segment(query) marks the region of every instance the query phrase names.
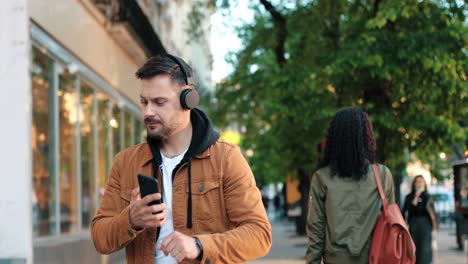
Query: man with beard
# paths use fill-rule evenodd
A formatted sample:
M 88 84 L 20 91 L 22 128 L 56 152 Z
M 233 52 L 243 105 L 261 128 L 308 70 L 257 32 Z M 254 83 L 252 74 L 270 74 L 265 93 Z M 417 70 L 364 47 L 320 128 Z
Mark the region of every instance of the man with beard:
M 125 247 L 127 263 L 240 263 L 263 256 L 268 252 L 271 246 L 271 228 L 262 204 L 261 195 L 249 166 L 237 146 L 227 143 L 220 139 L 206 115 L 197 107 L 199 96 L 194 86 L 195 82 L 192 69 L 180 58 L 170 55 L 151 57 L 136 73 L 136 77 L 141 80 L 140 95 L 141 107 L 147 131 L 147 142 L 125 149 L 116 155 L 114 164 L 111 169 L 105 192 L 96 215 L 92 221 L 91 232 L 95 247 L 100 253 L 109 254 Z M 139 173 L 152 176 L 158 179 L 160 192 L 140 198 L 137 177 Z M 163 203 L 149 206 L 149 203 L 158 200 Z

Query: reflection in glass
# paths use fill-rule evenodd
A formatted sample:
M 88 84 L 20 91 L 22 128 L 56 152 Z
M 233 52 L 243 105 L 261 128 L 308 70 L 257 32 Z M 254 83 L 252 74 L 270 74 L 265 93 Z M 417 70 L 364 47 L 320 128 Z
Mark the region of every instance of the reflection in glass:
M 122 147 L 121 134 L 120 128 L 121 130 L 123 128 L 121 123 L 121 111 L 119 107 L 115 104 L 114 104 L 112 108 L 112 116 L 110 122 L 111 128 L 112 126 L 112 130 L 113 136 L 112 134 L 113 140 L 113 149 L 112 158 L 114 158 L 117 153 L 121 151 Z
M 32 88 L 32 155 L 33 159 L 32 182 L 32 214 L 33 232 L 35 237 L 57 235 L 59 225 L 62 233 L 77 232 L 79 224 L 84 228 L 88 228 L 99 200 L 103 196 L 113 157 L 123 148 L 146 141 L 146 131 L 139 116 L 135 116 L 121 109 L 116 105 L 111 104 L 110 99 L 106 94 L 97 92 L 84 81 L 80 81 L 80 91 L 78 96 L 77 83 L 77 76 L 65 70 L 60 74 L 54 69 L 57 65 L 45 54 L 33 47 L 32 52 L 31 72 Z M 56 213 L 60 213 L 60 223 L 56 222 L 57 217 Z M 79 202 L 81 203 L 81 212 L 77 211 Z M 77 220 L 80 214 L 82 220 L 80 224 Z M 81 188 L 81 198 L 77 193 Z M 58 85 L 58 91 L 53 89 Z M 82 168 L 78 172 L 78 165 Z M 58 175 L 54 173 L 58 169 Z
M 32 50 L 32 62 L 31 66 L 32 84 L 32 151 L 33 161 L 32 182 L 33 186 L 32 203 L 33 207 L 32 212 L 32 218 L 34 236 L 38 236 L 51 235 L 54 229 L 53 224 L 50 220 L 53 216 L 55 199 L 54 190 L 54 181 L 51 172 L 52 163 L 49 157 L 51 149 L 51 140 L 49 136 L 49 122 L 51 119 L 49 111 L 49 94 L 51 91 L 52 61 L 44 54 L 34 47 Z
M 110 158 L 109 160 L 110 152 L 110 139 L 109 139 L 111 124 L 109 116 L 109 97 L 102 93 L 97 93 L 96 96 L 98 108 L 98 119 L 97 121 L 98 133 L 98 185 L 99 199 L 104 194 L 105 186 L 110 168 Z
M 81 82 L 80 99 L 80 109 L 79 114 L 81 141 L 81 206 L 82 210 L 81 214 L 82 218 L 82 228 L 88 228 L 92 217 L 94 213 L 94 206 L 95 202 L 93 201 L 95 188 L 94 187 L 94 181 L 95 177 L 94 168 L 95 159 L 94 150 L 95 145 L 94 138 L 94 119 L 95 117 L 93 113 L 95 97 L 93 89 L 83 81 Z
M 125 126 L 124 139 L 124 147 L 128 147 L 132 145 L 134 141 L 132 137 L 133 135 L 132 131 L 133 129 L 133 119 L 131 115 L 126 110 L 124 113 L 124 122 Z
M 141 139 L 142 128 L 140 124 L 140 122 L 138 118 L 134 118 L 134 121 L 132 125 L 133 125 L 134 129 L 134 144 L 140 144 L 141 142 L 140 137 Z
M 134 121 L 135 137 L 134 135 L 135 143 L 136 144 L 138 144 L 146 142 L 146 129 L 143 124 L 143 123 L 139 118 L 135 118 Z
M 77 230 L 77 196 L 76 175 L 77 167 L 76 144 L 77 132 L 76 127 L 78 119 L 77 94 L 75 86 L 76 76 L 66 71 L 59 75 L 59 89 L 58 93 L 59 99 L 59 121 L 60 127 L 59 131 L 60 137 L 60 153 L 60 170 L 59 174 L 60 190 L 60 209 L 61 233 L 68 233 Z

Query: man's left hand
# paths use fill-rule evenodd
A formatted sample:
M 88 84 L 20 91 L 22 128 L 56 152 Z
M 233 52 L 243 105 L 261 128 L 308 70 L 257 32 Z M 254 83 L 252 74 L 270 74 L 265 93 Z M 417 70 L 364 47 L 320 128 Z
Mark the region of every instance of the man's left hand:
M 192 260 L 197 258 L 200 252 L 200 250 L 197 246 L 194 238 L 183 234 L 179 232 L 175 231 L 163 240 L 162 244 L 157 247 L 157 250 L 162 250 L 166 256 L 170 254 L 172 256 L 177 259 L 178 263 L 186 259 Z

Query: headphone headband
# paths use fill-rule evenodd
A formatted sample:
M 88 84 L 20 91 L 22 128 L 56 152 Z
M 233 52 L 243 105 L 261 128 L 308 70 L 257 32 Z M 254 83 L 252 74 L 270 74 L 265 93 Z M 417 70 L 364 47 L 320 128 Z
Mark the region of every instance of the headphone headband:
M 191 74 L 191 72 L 186 65 L 186 64 L 183 60 L 178 57 L 168 54 L 166 54 L 168 58 L 169 58 L 177 64 L 178 64 L 184 76 L 186 86 L 187 85 L 195 85 L 195 82 L 193 77 Z

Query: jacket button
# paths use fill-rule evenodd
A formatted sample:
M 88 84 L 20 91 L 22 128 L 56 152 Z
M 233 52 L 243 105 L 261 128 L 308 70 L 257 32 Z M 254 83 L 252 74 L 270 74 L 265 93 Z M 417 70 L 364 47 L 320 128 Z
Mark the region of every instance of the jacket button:
M 146 232 L 148 236 L 151 236 L 152 235 L 152 231 L 150 230 L 149 230 Z
M 205 264 L 210 264 L 210 260 L 208 258 L 205 262 Z
M 133 231 L 129 230 L 128 229 L 128 234 L 131 238 L 133 235 Z
M 199 191 L 202 192 L 203 192 L 205 188 L 204 187 L 202 184 L 199 188 Z

